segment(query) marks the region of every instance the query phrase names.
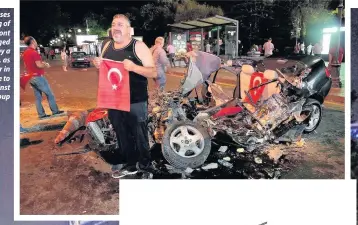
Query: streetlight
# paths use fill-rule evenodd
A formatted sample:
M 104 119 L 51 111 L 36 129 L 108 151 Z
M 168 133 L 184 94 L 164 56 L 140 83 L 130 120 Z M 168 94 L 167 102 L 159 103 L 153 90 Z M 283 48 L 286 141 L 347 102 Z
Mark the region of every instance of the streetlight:
M 81 29 L 76 30 L 79 32 L 77 33 L 81 33 Z
M 63 34 L 60 35 L 63 39 L 64 35 Z
M 71 34 L 68 34 L 68 38 L 72 37 L 71 36 Z

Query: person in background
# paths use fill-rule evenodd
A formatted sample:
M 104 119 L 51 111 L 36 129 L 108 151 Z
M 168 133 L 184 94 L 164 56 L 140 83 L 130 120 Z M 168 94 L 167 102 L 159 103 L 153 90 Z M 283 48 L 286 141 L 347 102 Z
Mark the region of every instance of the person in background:
M 172 67 L 173 68 L 175 67 L 175 63 L 174 61 L 176 49 L 175 48 L 170 42 L 167 47 L 167 51 L 169 55 L 169 60 Z
M 156 83 L 157 87 L 161 91 L 163 91 L 165 87 L 166 81 L 166 74 L 167 68 L 170 64 L 170 63 L 163 48 L 164 44 L 164 38 L 162 37 L 157 37 L 155 40 L 155 44 L 151 49 L 155 65 L 156 65 L 157 73 L 157 77 L 154 79 Z
M 206 46 L 206 50 L 204 50 L 208 53 L 211 53 L 211 48 L 210 50 L 211 46 L 209 42 L 210 41 L 207 41 Z
M 303 40 L 300 46 L 300 54 L 305 54 L 305 45 Z
M 55 57 L 55 53 L 54 49 L 52 49 L 50 50 L 50 54 L 52 61 Z
M 263 46 L 264 52 L 264 56 L 267 57 L 272 55 L 273 54 L 274 46 L 272 42 L 272 40 L 270 37 L 266 43 L 265 42 Z
M 295 54 L 299 54 L 300 52 L 300 41 L 298 41 L 294 47 L 294 52 Z
M 311 55 L 312 53 L 312 47 L 313 47 L 311 43 L 309 43 L 309 45 L 307 47 L 307 55 Z
M 103 40 L 102 44 L 101 49 L 103 49 L 104 45 L 108 42 L 112 40 L 112 34 L 111 29 L 110 27 L 107 31 L 107 35 L 109 35 Z
M 193 49 L 192 45 L 190 41 L 187 41 L 187 45 L 186 46 L 187 48 L 187 52 L 189 52 L 193 50 Z
M 66 48 L 63 48 L 62 52 L 61 50 L 61 54 L 62 64 L 63 62 L 62 67 L 65 72 L 67 72 L 68 56 L 66 52 Z
M 314 56 L 315 55 L 319 57 L 321 57 L 322 49 L 323 51 L 322 42 L 320 41 L 318 42 L 314 45 L 312 51 Z
M 49 105 L 53 115 L 56 115 L 64 113 L 64 111 L 60 111 L 56 103 L 54 95 L 51 89 L 47 80 L 44 76 L 45 71 L 43 70 L 50 67 L 49 63 L 43 62 L 41 57 L 36 50 L 37 46 L 37 41 L 32 37 L 30 36 L 25 38 L 24 42 L 28 47 L 23 54 L 23 58 L 25 66 L 27 72 L 32 76 L 30 80 L 30 84 L 33 88 L 36 99 L 36 107 L 39 119 L 48 118 L 50 116 L 45 114 L 45 111 L 42 105 L 42 93 L 44 93 L 48 99 Z

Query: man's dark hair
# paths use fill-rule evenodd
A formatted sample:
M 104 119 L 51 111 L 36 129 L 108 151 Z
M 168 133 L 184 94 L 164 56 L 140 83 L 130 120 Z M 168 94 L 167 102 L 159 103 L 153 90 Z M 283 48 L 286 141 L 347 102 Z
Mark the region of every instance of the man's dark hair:
M 35 40 L 32 36 L 28 36 L 24 38 L 24 43 L 28 46 L 30 46 L 33 40 Z

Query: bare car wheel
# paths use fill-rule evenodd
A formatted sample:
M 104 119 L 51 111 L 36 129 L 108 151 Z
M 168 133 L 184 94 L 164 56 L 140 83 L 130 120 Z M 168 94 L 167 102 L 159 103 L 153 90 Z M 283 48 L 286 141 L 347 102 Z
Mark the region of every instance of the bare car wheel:
M 191 121 L 182 121 L 180 122 L 174 122 L 171 126 L 167 128 L 164 134 L 162 145 L 162 152 L 165 159 L 174 167 L 180 169 L 192 168 L 196 168 L 204 164 L 210 153 L 211 149 L 211 139 L 206 129 L 203 127 Z

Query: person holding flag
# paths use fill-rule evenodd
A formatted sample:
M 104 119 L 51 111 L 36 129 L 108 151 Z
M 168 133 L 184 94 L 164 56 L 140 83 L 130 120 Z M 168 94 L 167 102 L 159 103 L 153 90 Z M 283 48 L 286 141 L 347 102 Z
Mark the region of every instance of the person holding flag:
M 136 174 L 138 171 L 143 173 L 142 178 L 152 178 L 154 169 L 152 165 L 149 149 L 148 129 L 147 125 L 148 109 L 148 78 L 157 78 L 157 72 L 151 52 L 144 42 L 138 41 L 131 37 L 131 29 L 130 20 L 124 14 L 118 14 L 113 17 L 111 29 L 112 39 L 103 46 L 101 57 L 94 58 L 94 64 L 100 71 L 97 107 L 104 106 L 101 101 L 108 101 L 112 99 L 114 103 L 108 104 L 116 107 L 108 107 L 108 115 L 111 122 L 116 133 L 118 142 L 121 159 L 121 164 L 112 167 L 113 172 L 112 177 L 117 178 L 132 174 Z M 113 91 L 113 94 L 101 97 L 102 91 L 106 93 Z M 105 80 L 109 86 L 101 88 L 100 83 L 105 84 Z

